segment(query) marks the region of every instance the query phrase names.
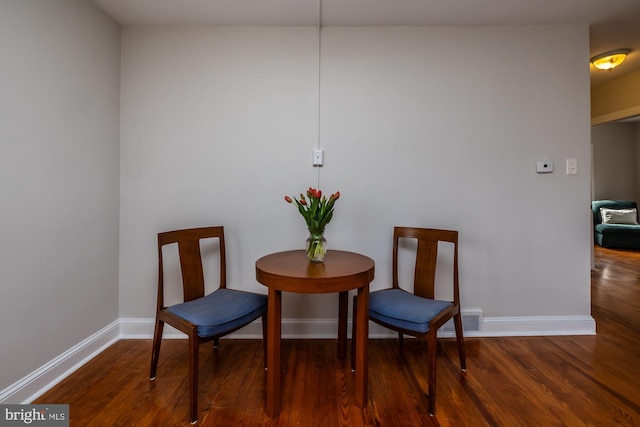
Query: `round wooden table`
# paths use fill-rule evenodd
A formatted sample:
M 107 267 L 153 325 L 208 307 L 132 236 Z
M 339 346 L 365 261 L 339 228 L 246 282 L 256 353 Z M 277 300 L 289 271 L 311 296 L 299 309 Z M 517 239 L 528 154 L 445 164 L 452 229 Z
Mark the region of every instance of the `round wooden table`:
M 373 280 L 375 264 L 371 258 L 356 253 L 336 250 L 328 250 L 324 262 L 313 262 L 309 261 L 304 250 L 295 250 L 266 255 L 256 261 L 256 280 L 268 288 L 267 374 L 266 393 L 266 412 L 269 417 L 275 417 L 279 414 L 281 405 L 281 292 L 310 293 L 339 293 L 338 350 L 338 358 L 346 359 L 347 333 L 348 290 L 357 289 L 356 338 L 355 404 L 362 409 L 367 403 L 367 370 L 369 290 L 369 283 Z

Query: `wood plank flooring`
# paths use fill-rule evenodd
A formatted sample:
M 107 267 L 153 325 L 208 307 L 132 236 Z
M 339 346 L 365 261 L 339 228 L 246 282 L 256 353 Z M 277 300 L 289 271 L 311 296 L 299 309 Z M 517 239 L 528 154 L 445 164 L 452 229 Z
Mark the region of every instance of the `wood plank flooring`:
M 598 335 L 592 336 L 465 338 L 468 371 L 461 374 L 454 340 L 440 339 L 436 417 L 430 417 L 426 409 L 426 366 L 423 359 L 424 344 L 406 339 L 404 355 L 399 353 L 396 340 L 371 340 L 369 350 L 369 400 L 365 410 L 353 405 L 354 377 L 348 363 L 336 360 L 336 342 L 331 340 L 283 340 L 283 383 L 282 411 L 279 417 L 270 420 L 264 413 L 265 380 L 261 340 L 224 340 L 215 352 L 210 345 L 201 346 L 199 407 L 200 413 L 198 425 L 234 427 L 245 426 L 377 426 L 400 427 L 425 426 L 640 426 L 640 252 L 607 250 L 596 246 L 596 267 L 592 274 L 592 313 L 596 320 Z M 151 340 L 122 340 L 113 345 L 33 403 L 70 403 L 71 426 L 188 426 L 187 340 L 164 340 L 161 352 L 157 380 L 152 382 L 148 380 Z

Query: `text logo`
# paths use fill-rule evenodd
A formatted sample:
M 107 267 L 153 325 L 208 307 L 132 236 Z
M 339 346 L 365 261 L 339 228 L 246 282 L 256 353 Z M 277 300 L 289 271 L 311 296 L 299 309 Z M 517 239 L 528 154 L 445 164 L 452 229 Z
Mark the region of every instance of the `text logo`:
M 27 426 L 50 427 L 69 427 L 69 405 L 63 404 L 53 404 L 49 405 L 43 404 L 27 404 L 23 405 L 15 404 L 0 404 L 0 427 L 11 426 Z

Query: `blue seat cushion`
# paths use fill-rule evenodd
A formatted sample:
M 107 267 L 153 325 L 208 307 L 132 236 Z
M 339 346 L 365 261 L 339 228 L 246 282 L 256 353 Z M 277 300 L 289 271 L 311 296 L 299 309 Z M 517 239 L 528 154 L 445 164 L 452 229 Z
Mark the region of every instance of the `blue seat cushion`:
M 177 304 L 167 308 L 168 311 L 198 326 L 197 331 L 198 335 L 204 338 L 224 334 L 228 331 L 232 331 L 254 320 L 265 312 L 267 308 L 267 295 L 229 289 L 219 289 L 201 298 L 183 303 Z
M 370 293 L 370 318 L 376 320 L 383 322 L 392 326 L 420 333 L 425 333 L 429 331 L 429 322 L 444 310 L 450 307 L 452 303 L 448 301 L 434 300 L 420 297 L 410 293 L 401 289 L 386 289 Z

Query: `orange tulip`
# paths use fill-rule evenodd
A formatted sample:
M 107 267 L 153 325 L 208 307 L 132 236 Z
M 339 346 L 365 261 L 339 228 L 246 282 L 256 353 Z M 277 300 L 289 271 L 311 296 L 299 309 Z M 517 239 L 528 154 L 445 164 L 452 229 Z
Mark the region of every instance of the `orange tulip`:
M 333 216 L 334 206 L 335 201 L 341 196 L 339 191 L 332 194 L 329 198 L 323 196 L 322 191 L 313 187 L 309 187 L 305 194 L 300 192 L 300 198 L 293 198 L 289 196 L 284 197 L 288 203 L 294 203 L 303 217 L 310 233 L 318 234 L 322 234 L 326 226 L 331 220 Z

